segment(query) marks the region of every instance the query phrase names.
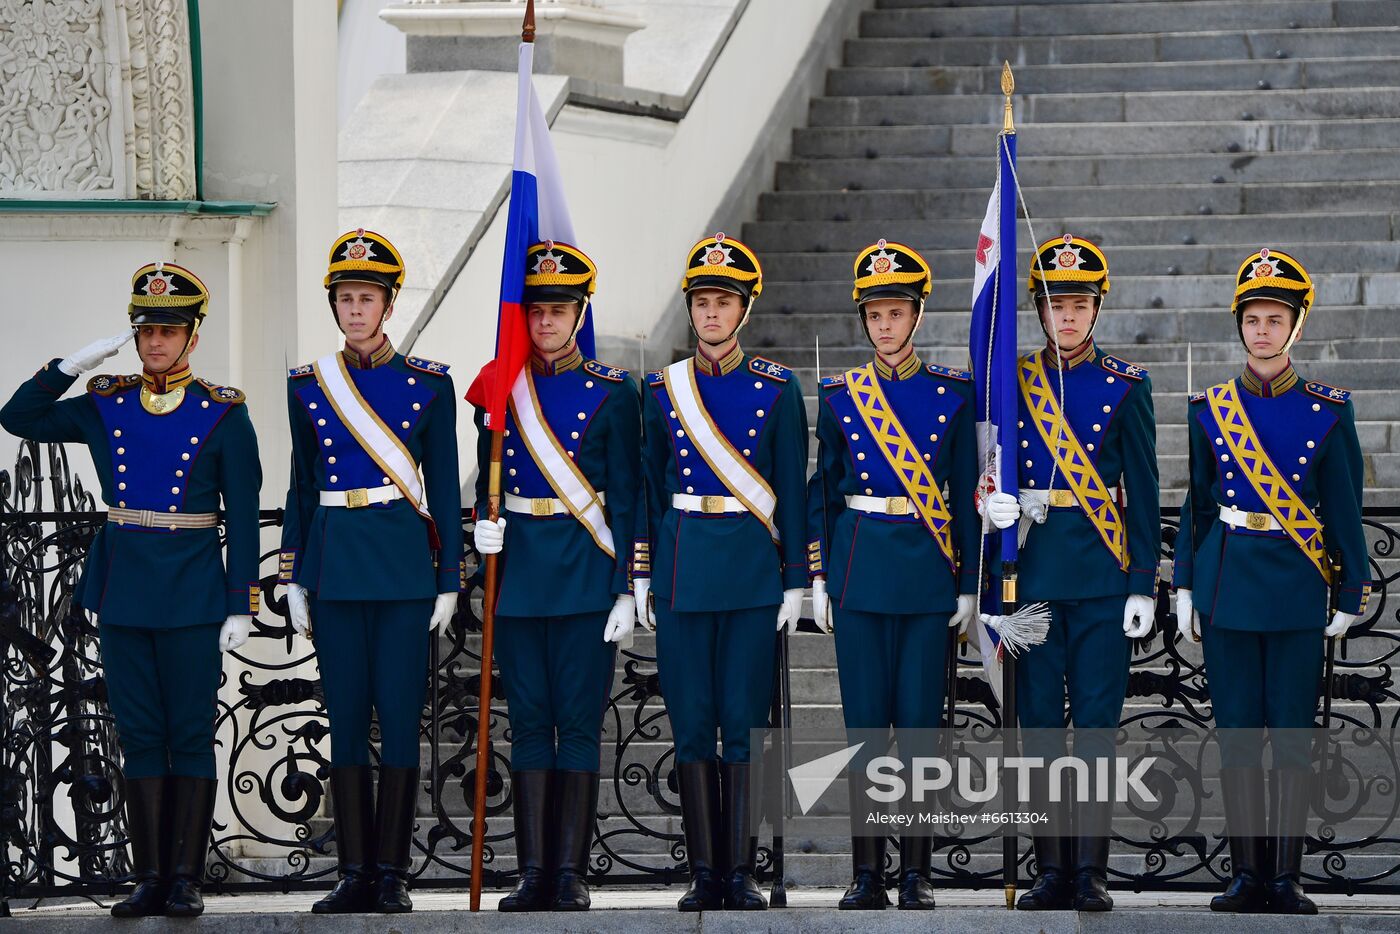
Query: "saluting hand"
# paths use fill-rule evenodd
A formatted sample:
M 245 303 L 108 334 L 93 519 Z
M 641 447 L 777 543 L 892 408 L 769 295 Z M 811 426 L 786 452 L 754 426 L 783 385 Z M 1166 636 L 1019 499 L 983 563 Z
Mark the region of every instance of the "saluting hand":
M 60 361 L 58 368 L 67 375 L 75 377 L 92 369 L 115 354 L 127 343 L 133 339 L 136 333 L 135 329 L 130 327 L 115 335 L 100 339 L 91 343 Z
M 290 620 L 295 632 L 310 639 L 309 601 L 306 588 L 296 583 L 288 583 L 286 589 L 286 598 Z
M 250 636 L 252 624 L 252 617 L 248 615 L 229 615 L 221 627 L 219 643 L 220 651 L 224 653 L 237 649 L 246 643 Z

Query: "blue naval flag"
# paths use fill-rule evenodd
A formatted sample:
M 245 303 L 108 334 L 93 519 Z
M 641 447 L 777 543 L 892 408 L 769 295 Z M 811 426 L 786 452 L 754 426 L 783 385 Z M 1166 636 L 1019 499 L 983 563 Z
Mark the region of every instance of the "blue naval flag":
M 1015 496 L 1019 494 L 1016 464 L 1018 392 L 1016 371 L 1017 359 L 1017 251 L 1016 247 L 1017 189 L 1014 171 L 1017 140 L 1013 132 L 998 135 L 999 170 L 977 239 L 970 338 L 970 354 L 975 390 L 978 446 L 983 470 L 979 493 L 1002 492 Z M 1002 563 L 1017 560 L 1018 539 L 1015 525 L 998 533 L 984 522 L 982 553 L 994 583 L 999 581 Z M 979 621 L 978 626 L 985 673 L 996 694 L 1000 697 L 1002 643 L 997 631 Z M 1000 586 L 993 586 L 983 595 L 983 613 L 1001 614 Z

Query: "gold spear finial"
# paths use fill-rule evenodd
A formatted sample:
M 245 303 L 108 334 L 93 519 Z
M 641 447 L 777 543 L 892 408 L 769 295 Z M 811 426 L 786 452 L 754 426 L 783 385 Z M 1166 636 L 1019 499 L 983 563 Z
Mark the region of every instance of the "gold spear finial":
M 1015 134 L 1011 96 L 1015 86 L 1013 74 L 1008 61 L 1004 60 L 1001 78 L 1001 89 L 1005 98 L 1003 130 L 1003 134 Z

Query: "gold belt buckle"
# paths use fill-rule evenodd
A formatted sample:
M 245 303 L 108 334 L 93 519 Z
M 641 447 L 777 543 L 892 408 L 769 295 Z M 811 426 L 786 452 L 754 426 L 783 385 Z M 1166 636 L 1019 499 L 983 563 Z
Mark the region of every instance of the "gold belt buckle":
M 705 495 L 701 497 L 701 512 L 705 514 L 721 514 L 725 512 L 724 497 L 717 495 Z
M 365 487 L 346 491 L 346 507 L 350 509 L 355 509 L 365 507 L 369 505 L 368 491 Z
M 538 517 L 548 517 L 554 515 L 553 501 L 548 498 L 531 498 L 531 515 Z
M 909 510 L 909 501 L 907 497 L 901 496 L 886 496 L 885 507 L 886 514 L 894 516 L 902 516 L 908 514 Z
M 1268 529 L 1269 525 L 1269 516 L 1263 513 L 1247 512 L 1245 515 L 1245 524 L 1248 529 L 1258 531 L 1263 531 Z
M 1071 490 L 1053 489 L 1049 491 L 1049 504 L 1053 507 L 1074 507 L 1077 503 L 1074 494 Z

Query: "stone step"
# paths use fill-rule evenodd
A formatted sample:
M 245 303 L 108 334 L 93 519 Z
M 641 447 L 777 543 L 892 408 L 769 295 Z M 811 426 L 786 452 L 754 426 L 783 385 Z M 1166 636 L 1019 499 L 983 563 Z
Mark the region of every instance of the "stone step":
M 1038 186 L 1022 181 L 1022 195 L 1037 218 L 1051 218 L 1080 211 L 1091 203 L 1103 218 L 1184 215 L 1266 215 L 1285 206 L 1290 213 L 1321 212 L 1364 212 L 1400 202 L 1400 180 L 1328 181 L 1201 184 L 1152 184 L 1065 186 Z M 899 190 L 859 191 L 780 191 L 760 195 L 759 216 L 762 221 L 801 220 L 878 223 L 912 220 L 938 221 L 975 218 L 979 223 L 986 209 L 990 191 L 979 187 L 909 187 Z
M 1400 31 L 1393 18 L 1386 25 L 1308 30 L 1285 28 L 1286 22 L 1268 21 L 1269 28 L 1186 31 L 1101 35 L 1092 29 L 1083 35 L 1019 36 L 1009 33 L 980 37 L 937 37 L 906 35 L 895 38 L 865 37 L 849 39 L 844 46 L 844 66 L 903 67 L 1000 65 L 1007 60 L 1015 67 L 1054 64 L 1240 61 L 1394 56 Z
M 1244 243 L 1227 245 L 1214 244 L 1138 246 L 1105 245 L 1114 281 L 1120 276 L 1235 275 L 1241 262 L 1258 248 L 1257 244 Z M 1314 277 L 1365 270 L 1400 269 L 1400 241 L 1348 243 L 1321 243 L 1309 241 L 1296 251 Z M 821 280 L 838 280 L 851 274 L 856 251 L 846 254 L 839 253 L 765 252 L 761 258 L 766 282 Z M 974 265 L 972 250 L 965 248 L 929 248 L 916 243 L 909 244 L 925 258 L 933 273 L 935 290 L 943 289 L 946 278 L 964 273 Z M 1018 269 L 1029 271 L 1031 249 L 1027 238 L 1018 241 Z M 1037 233 L 1044 238 L 1047 232 L 1038 223 Z
M 1235 276 L 1113 276 L 1109 300 L 1115 320 L 1126 320 L 1121 309 L 1185 309 L 1213 300 L 1227 303 L 1234 292 Z M 850 279 L 829 281 L 765 281 L 761 301 L 771 309 L 800 315 L 838 313 L 849 311 L 851 290 Z M 1321 307 L 1400 306 L 1400 272 L 1336 273 L 1318 277 L 1317 286 Z M 929 312 L 958 311 L 968 308 L 972 300 L 972 279 L 950 277 L 940 280 L 941 287 L 930 294 L 926 307 Z M 1234 331 L 1234 320 L 1223 307 L 1228 331 Z M 1310 314 L 1308 325 L 1316 323 Z
M 1200 118 L 1160 124 L 1132 124 L 1100 117 L 1098 122 L 1021 125 L 1018 136 L 1018 156 L 1033 157 L 1044 153 L 1058 156 L 1121 154 L 1159 154 L 1246 153 L 1378 149 L 1400 146 L 1400 120 L 1386 118 L 1309 120 L 1305 119 L 1240 121 L 1236 113 L 1228 119 L 1212 121 Z M 976 156 L 994 163 L 999 125 L 931 125 L 924 115 L 911 126 L 805 127 L 794 130 L 793 151 L 794 158 L 875 158 L 897 156 Z
M 1020 132 L 1027 135 L 1039 123 L 1149 123 L 1357 118 L 1400 112 L 1400 86 L 1260 91 L 1168 91 L 1065 94 L 1026 94 L 1017 97 L 1016 120 Z M 965 95 L 815 97 L 810 104 L 810 126 L 909 126 L 955 124 L 1002 124 L 1004 98 L 999 94 Z
M 1071 4 L 1143 3 L 1157 3 L 1163 0 L 875 0 L 874 7 L 878 9 L 937 9 L 963 7 L 992 7 L 1011 6 Z M 1180 5 L 1212 3 L 1216 0 L 1175 0 Z
M 1177 244 L 1304 243 L 1315 241 L 1391 241 L 1392 230 L 1400 229 L 1400 213 L 1344 213 L 1276 213 L 1261 216 L 1205 215 L 1108 218 L 1081 215 L 1038 219 L 1038 233 L 1045 237 L 1065 229 L 1107 246 L 1135 245 L 1171 247 Z M 742 240 L 761 256 L 766 252 L 836 252 L 854 254 L 878 237 L 938 249 L 968 248 L 975 243 L 980 227 L 980 215 L 976 218 L 951 218 L 932 223 L 907 219 L 887 222 L 759 221 L 744 223 Z M 1376 205 L 1379 210 L 1396 209 L 1395 205 Z M 1025 243 L 1034 241 L 1026 231 Z
M 1393 181 L 1400 172 L 1392 149 L 1375 149 L 1338 152 L 1206 153 L 1149 156 L 1138 154 L 1051 156 L 1018 155 L 1017 173 L 1023 187 L 1156 184 L 1190 183 L 1201 184 L 1374 180 Z M 778 163 L 775 184 L 778 191 L 879 191 L 911 188 L 942 189 L 980 188 L 986 193 L 994 180 L 995 162 L 985 156 L 886 157 L 877 159 L 811 159 Z
M 1139 34 L 1180 32 L 1184 19 L 1180 6 L 1173 2 L 1144 2 L 1120 5 L 1084 4 L 1029 4 L 1021 6 L 975 6 L 922 9 L 879 9 L 862 14 L 859 33 L 864 37 L 898 37 L 920 35 L 944 37 L 1013 36 L 1020 37 Z M 1341 0 L 1335 3 L 1319 3 L 1314 0 L 1269 0 L 1268 23 L 1295 29 L 1384 25 L 1394 22 L 1393 6 L 1383 0 Z M 1189 22 L 1214 30 L 1249 29 L 1262 25 L 1258 0 L 1216 0 L 1193 5 Z
M 1391 56 L 1239 61 L 1059 64 L 1022 66 L 1014 70 L 1016 88 L 1023 94 L 1065 93 L 1070 94 L 1113 91 L 1202 90 L 1248 90 L 1256 92 L 1287 89 L 1373 86 L 1382 75 L 1393 74 L 1397 59 Z M 834 96 L 934 94 L 999 94 L 1001 66 L 997 65 L 945 65 L 914 67 L 856 67 L 833 69 L 829 74 L 825 93 Z

